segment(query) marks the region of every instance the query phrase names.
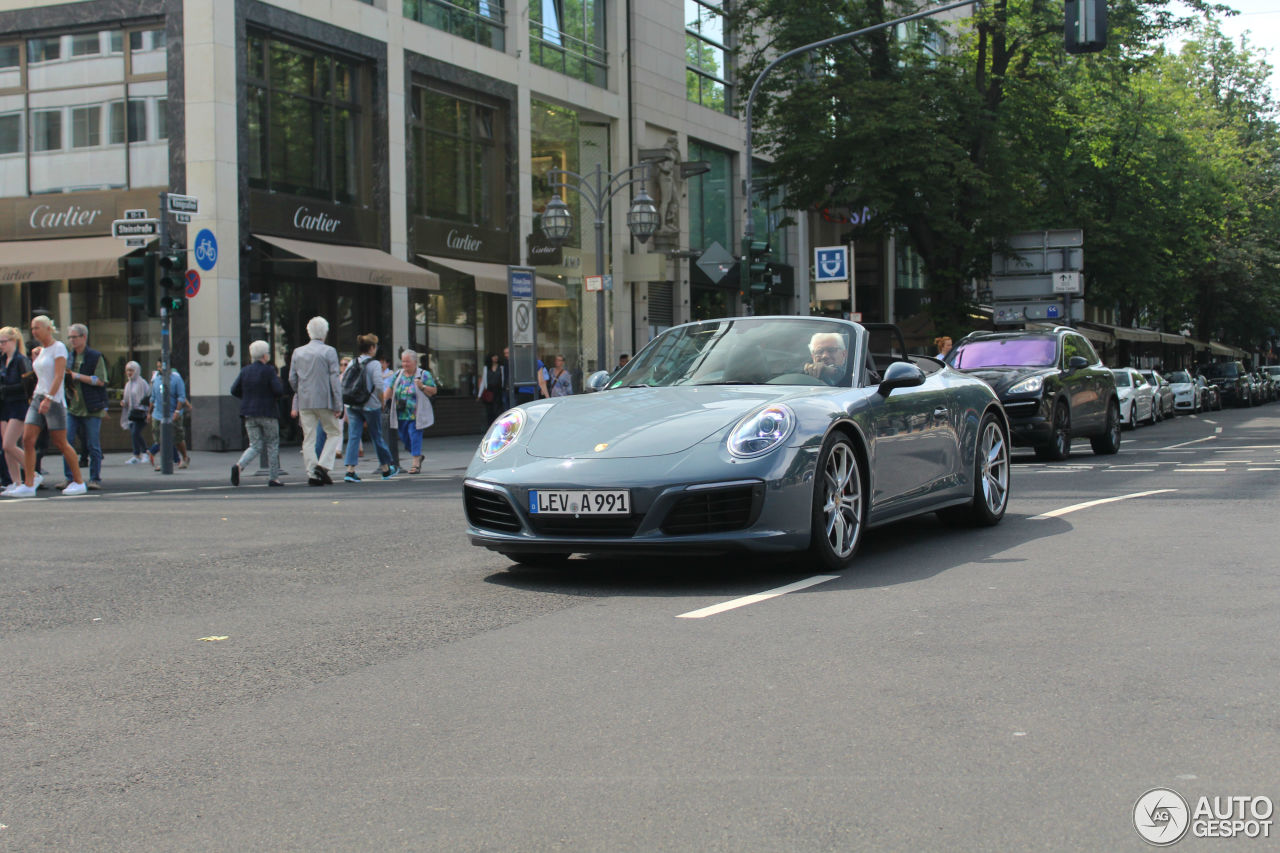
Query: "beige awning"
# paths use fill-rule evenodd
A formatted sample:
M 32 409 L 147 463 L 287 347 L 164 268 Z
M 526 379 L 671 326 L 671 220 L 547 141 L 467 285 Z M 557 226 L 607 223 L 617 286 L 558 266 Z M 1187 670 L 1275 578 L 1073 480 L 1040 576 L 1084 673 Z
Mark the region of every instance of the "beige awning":
M 1108 326 L 1117 340 L 1127 340 L 1135 342 L 1156 343 L 1160 342 L 1161 338 L 1160 333 L 1156 331 L 1115 326 Z
M 1165 344 L 1180 345 L 1185 345 L 1189 340 L 1183 335 L 1161 332 L 1160 335 L 1161 342 Z
M 1215 355 L 1221 355 L 1234 356 L 1237 352 L 1235 348 L 1214 341 L 1210 341 L 1209 344 L 1210 352 Z
M 136 250 L 126 246 L 124 240 L 107 236 L 24 241 L 0 242 L 0 283 L 90 278 L 116 278 L 119 273 L 119 258 Z
M 430 264 L 474 278 L 477 291 L 506 295 L 509 291 L 508 284 L 507 267 L 500 264 L 439 257 L 420 254 L 418 257 Z M 537 298 L 552 299 L 564 299 L 567 294 L 566 288 L 560 284 L 540 276 L 535 276 L 536 294 Z
M 256 238 L 316 264 L 316 277 L 357 283 L 439 290 L 439 278 L 437 274 L 376 249 L 336 244 L 322 243 L 255 234 Z
M 1083 325 L 1073 326 L 1073 330 L 1096 344 L 1110 345 L 1114 343 L 1114 338 L 1109 332 Z M 1056 328 L 1058 324 L 1048 323 L 1026 323 L 1027 328 L 1050 329 Z

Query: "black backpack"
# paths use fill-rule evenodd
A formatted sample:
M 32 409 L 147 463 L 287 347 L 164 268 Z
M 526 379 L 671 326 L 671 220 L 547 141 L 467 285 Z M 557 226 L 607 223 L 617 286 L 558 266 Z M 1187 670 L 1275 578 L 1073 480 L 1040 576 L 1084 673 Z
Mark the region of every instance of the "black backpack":
M 365 372 L 364 367 L 368 362 L 358 358 L 349 364 L 341 380 L 342 399 L 345 405 L 361 408 L 369 399 L 372 393 L 365 379 Z

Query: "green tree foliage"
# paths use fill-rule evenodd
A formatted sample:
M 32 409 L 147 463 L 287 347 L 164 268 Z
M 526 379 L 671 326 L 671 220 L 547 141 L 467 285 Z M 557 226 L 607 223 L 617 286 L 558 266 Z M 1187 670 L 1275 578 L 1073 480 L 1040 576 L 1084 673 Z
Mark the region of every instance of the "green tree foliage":
M 878 33 L 780 64 L 767 80 L 755 106 L 756 143 L 774 162 L 770 173 L 792 207 L 867 205 L 879 215 L 847 236 L 876 237 L 887 228 L 903 229 L 928 269 L 936 322 L 945 330 L 965 329 L 967 284 L 985 274 L 992 247 L 1017 231 L 1067 227 L 1085 228 L 1088 297 L 1092 304 L 1119 307 L 1122 320 L 1245 338 L 1275 304 L 1277 259 L 1273 257 L 1276 131 L 1265 83 L 1267 70 L 1250 50 L 1234 47 L 1210 25 L 1180 56 L 1167 55 L 1161 39 L 1193 22 L 1175 17 L 1160 1 L 1124 0 L 1110 4 L 1110 47 L 1089 57 L 1067 57 L 1062 46 L 1062 4 L 1045 0 L 1002 0 L 953 26 L 930 21 L 910 29 Z M 734 15 L 748 83 L 771 57 L 794 47 L 897 17 L 905 11 L 878 0 L 800 7 L 787 0 L 743 0 Z M 1195 12 L 1210 17 L 1219 9 L 1200 4 Z

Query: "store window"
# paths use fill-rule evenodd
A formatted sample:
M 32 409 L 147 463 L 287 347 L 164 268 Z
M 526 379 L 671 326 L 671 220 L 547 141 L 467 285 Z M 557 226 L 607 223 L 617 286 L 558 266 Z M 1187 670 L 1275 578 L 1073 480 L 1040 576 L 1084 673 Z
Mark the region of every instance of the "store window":
M 403 0 L 404 17 L 499 51 L 505 51 L 505 10 L 503 0 Z
M 684 0 L 686 28 L 686 79 L 688 100 L 721 112 L 729 112 L 732 108 L 732 90 L 730 82 L 730 62 L 731 52 L 728 46 L 724 0 Z
M 167 134 L 167 65 L 164 30 L 146 27 L 53 34 L 0 43 L 0 197 L 19 197 L 34 194 L 168 185 L 169 173 Z M 132 126 L 125 131 L 126 111 Z M 123 49 L 126 42 L 131 46 L 127 57 Z
M 418 215 L 501 229 L 506 221 L 506 196 L 504 151 L 505 115 L 500 103 L 434 86 L 414 86 L 412 95 L 411 130 L 413 185 L 410 202 L 412 211 Z
M 535 100 L 531 102 L 532 127 L 531 132 L 533 185 L 534 231 L 541 234 L 541 213 L 553 195 L 558 192 L 571 211 L 575 227 L 565 242 L 565 246 L 576 247 L 581 246 L 582 217 L 580 200 L 577 193 L 558 191 L 552 187 L 549 173 L 553 168 L 581 173 L 579 153 L 579 119 L 576 111 L 549 103 Z
M 368 64 L 252 32 L 248 38 L 247 85 L 249 151 L 247 165 L 250 187 L 350 204 L 369 204 L 371 189 L 370 122 L 362 106 L 372 101 L 372 76 Z
M 605 2 L 601 0 L 532 0 L 529 4 L 530 28 L 530 58 L 537 64 L 600 87 L 607 86 L 608 56 L 605 46 Z
M 698 179 L 687 182 L 690 207 L 690 247 L 704 249 L 717 241 L 732 252 L 735 246 L 733 225 L 735 198 L 733 190 L 732 153 L 690 140 L 689 145 L 689 160 L 694 161 L 707 161 L 710 165 L 710 171 Z

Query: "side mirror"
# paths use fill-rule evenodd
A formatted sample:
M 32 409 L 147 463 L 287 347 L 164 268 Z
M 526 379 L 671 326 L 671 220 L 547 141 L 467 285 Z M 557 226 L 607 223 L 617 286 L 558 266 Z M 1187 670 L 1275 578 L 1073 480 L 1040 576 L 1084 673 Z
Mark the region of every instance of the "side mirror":
M 906 362 L 894 362 L 888 366 L 878 387 L 878 395 L 886 397 L 897 388 L 921 386 L 925 381 L 925 374 L 919 367 L 912 363 Z
M 1068 371 L 1073 372 L 1087 367 L 1089 363 L 1088 360 L 1081 356 L 1072 356 L 1068 362 Z
M 586 380 L 585 389 L 588 392 L 596 392 L 604 389 L 610 378 L 610 372 L 601 370 L 594 373 Z

